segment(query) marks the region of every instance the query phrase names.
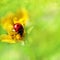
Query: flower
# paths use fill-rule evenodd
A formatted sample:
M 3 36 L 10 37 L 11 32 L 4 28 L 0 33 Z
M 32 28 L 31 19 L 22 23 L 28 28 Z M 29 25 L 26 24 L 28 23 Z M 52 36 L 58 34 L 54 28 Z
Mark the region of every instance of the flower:
M 23 29 L 29 17 L 28 17 L 28 14 L 27 11 L 25 9 L 22 9 L 16 13 L 15 15 L 13 13 L 8 14 L 5 18 L 2 18 L 1 24 L 2 26 L 7 31 L 8 34 L 4 34 L 4 35 L 3 34 L 1 35 L 1 40 L 2 42 L 7 42 L 7 43 L 16 43 L 17 41 L 20 41 L 22 39 L 22 36 L 20 35 L 19 32 L 16 32 L 15 29 L 13 28 L 14 24 L 18 23 L 19 24 L 22 25 Z M 22 35 L 24 35 L 24 31 L 23 31 Z M 20 34 L 22 29 L 19 30 L 20 31 Z M 24 29 L 23 30 L 24 30 Z

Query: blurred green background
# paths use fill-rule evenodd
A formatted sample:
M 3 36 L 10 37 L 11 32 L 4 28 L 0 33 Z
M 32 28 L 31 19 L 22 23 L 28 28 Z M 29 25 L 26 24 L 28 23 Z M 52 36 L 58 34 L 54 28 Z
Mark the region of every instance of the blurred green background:
M 0 42 L 0 60 L 60 60 L 60 0 L 0 0 L 0 17 L 6 16 L 5 15 L 9 12 L 13 12 L 14 14 L 17 10 L 18 9 L 22 8 L 26 8 L 29 14 L 30 18 L 29 17 L 30 21 L 30 25 L 25 27 L 26 29 L 27 34 L 26 34 L 24 38 L 25 44 L 23 45 L 20 43 L 12 44 L 4 43 Z M 2 26 L 1 25 L 0 28 L 0 35 L 3 34 L 7 33 L 3 30 Z

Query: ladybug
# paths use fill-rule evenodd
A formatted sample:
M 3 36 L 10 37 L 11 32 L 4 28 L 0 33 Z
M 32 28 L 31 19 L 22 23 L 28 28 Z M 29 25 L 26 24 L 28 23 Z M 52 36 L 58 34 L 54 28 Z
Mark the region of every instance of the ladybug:
M 19 34 L 20 34 L 21 38 L 22 37 L 24 32 L 24 28 L 22 24 L 18 23 L 16 23 L 13 25 L 13 29 Z

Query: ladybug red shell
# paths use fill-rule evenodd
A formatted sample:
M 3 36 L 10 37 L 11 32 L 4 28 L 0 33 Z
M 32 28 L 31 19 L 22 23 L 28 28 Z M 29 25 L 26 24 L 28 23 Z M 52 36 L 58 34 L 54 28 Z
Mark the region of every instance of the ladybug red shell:
M 22 36 L 23 36 L 24 30 L 24 29 L 23 25 L 19 24 L 20 23 L 15 23 L 13 26 L 14 30 L 19 34 Z

